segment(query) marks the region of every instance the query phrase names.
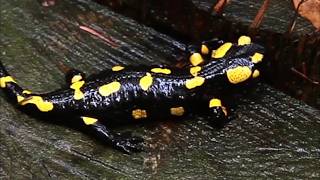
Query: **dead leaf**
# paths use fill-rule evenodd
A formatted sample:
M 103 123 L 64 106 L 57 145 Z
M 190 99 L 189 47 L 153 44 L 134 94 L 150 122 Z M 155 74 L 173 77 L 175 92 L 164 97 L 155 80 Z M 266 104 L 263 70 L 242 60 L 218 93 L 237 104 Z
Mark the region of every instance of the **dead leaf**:
M 230 0 L 218 0 L 218 1 L 213 8 L 213 11 L 217 13 L 217 14 L 221 14 L 222 13 L 225 6 L 230 3 Z
M 53 6 L 54 6 L 56 2 L 54 1 L 56 0 L 43 0 L 42 2 L 42 6 L 46 7 Z
M 319 32 L 320 30 L 320 0 L 292 0 L 294 5 L 295 9 L 298 9 L 298 13 L 302 16 L 307 19 L 312 23 L 314 27 L 316 27 Z

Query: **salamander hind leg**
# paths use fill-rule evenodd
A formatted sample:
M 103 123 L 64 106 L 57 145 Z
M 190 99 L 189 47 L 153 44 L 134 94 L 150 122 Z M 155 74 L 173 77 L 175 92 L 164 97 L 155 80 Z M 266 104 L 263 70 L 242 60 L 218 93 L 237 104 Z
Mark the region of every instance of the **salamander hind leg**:
M 85 79 L 85 74 L 82 72 L 78 70 L 74 69 L 71 69 L 67 71 L 65 77 L 67 84 L 70 85 L 78 82 L 86 80 Z
M 85 79 L 85 74 L 81 71 L 70 67 L 63 63 L 64 62 L 59 61 L 55 61 L 56 66 L 65 74 L 65 78 L 67 85 L 71 85 L 77 82 L 84 81 Z
M 111 145 L 115 148 L 125 153 L 141 152 L 143 149 L 143 139 L 139 137 L 134 136 L 128 133 L 123 134 L 115 133 L 111 132 L 107 127 L 99 122 L 98 119 L 82 116 L 81 119 L 83 120 L 84 124 L 92 130 L 99 139 L 106 143 Z

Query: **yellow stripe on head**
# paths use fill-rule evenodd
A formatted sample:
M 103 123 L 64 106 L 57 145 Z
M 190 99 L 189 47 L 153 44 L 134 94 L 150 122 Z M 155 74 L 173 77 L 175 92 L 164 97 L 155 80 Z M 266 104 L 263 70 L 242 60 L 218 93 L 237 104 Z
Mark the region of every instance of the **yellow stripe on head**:
M 121 84 L 119 82 L 115 81 L 116 82 L 112 82 L 108 84 L 104 85 L 99 88 L 99 93 L 103 96 L 107 96 L 111 95 L 111 94 L 116 92 L 120 90 L 121 86 Z
M 238 40 L 238 45 L 240 46 L 247 45 L 251 43 L 251 38 L 248 36 L 240 36 Z
M 221 58 L 225 56 L 225 55 L 232 46 L 232 43 L 228 42 L 229 43 L 225 43 L 222 45 L 216 50 L 212 52 L 212 58 Z
M 140 80 L 139 84 L 141 88 L 145 91 L 147 91 L 152 84 L 153 82 L 153 78 L 150 73 L 146 73 L 146 75 L 140 79 Z
M 166 68 L 155 68 L 151 69 L 151 72 L 157 73 L 170 74 L 171 74 L 171 70 Z
M 0 86 L 1 88 L 5 88 L 7 83 L 12 82 L 12 83 L 16 83 L 16 81 L 10 76 L 4 76 L 6 77 L 1 77 L 0 80 Z

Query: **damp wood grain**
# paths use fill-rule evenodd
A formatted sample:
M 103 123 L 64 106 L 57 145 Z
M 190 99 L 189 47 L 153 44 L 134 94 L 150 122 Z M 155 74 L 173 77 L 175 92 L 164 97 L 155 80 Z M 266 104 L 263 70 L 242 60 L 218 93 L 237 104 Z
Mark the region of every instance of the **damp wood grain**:
M 126 155 L 98 142 L 87 134 L 81 132 L 70 126 L 41 121 L 22 113 L 6 100 L 4 93 L 0 91 L 0 179 L 139 179 L 198 179 L 271 178 L 319 178 L 320 156 L 320 112 L 262 83 L 252 93 L 243 95 L 237 102 L 238 107 L 235 113 L 235 119 L 222 129 L 218 130 L 211 127 L 205 122 L 207 117 L 197 116 L 187 117 L 182 121 L 164 121 L 120 127 L 115 131 L 133 131 L 146 139 L 147 151 L 142 153 Z M 117 64 L 148 64 L 173 63 L 178 50 L 183 49 L 183 45 L 173 39 L 107 9 L 90 1 L 80 0 L 71 1 L 60 0 L 52 7 L 43 7 L 36 1 L 0 0 L 0 58 L 14 77 L 23 87 L 38 92 L 45 92 L 64 86 L 64 74 L 55 66 L 59 61 L 69 66 L 82 70 L 88 74 L 92 74 Z M 79 28 L 81 26 L 89 27 L 98 31 L 106 37 L 110 37 L 119 46 L 115 47 Z

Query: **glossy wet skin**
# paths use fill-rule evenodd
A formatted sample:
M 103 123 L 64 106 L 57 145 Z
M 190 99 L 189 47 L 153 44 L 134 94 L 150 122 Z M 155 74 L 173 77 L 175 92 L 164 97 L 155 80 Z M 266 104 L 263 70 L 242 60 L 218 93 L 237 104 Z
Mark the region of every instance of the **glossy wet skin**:
M 251 40 L 246 37 L 239 38 L 238 44 L 224 43 L 213 43 L 214 45 L 203 43 L 199 51 L 190 51 L 190 57 L 191 65 L 182 69 L 171 67 L 156 66 L 152 67 L 130 67 L 116 66 L 111 69 L 86 78 L 83 73 L 77 70 L 73 70 L 68 73 L 66 77 L 69 87 L 46 94 L 42 94 L 38 95 L 24 90 L 10 77 L 1 64 L 0 73 L 1 87 L 7 90 L 12 97 L 16 96 L 18 104 L 24 107 L 28 106 L 34 109 L 36 112 L 57 114 L 62 116 L 79 118 L 79 120 L 96 131 L 97 135 L 103 138 L 114 146 L 126 152 L 134 151 L 139 149 L 140 143 L 136 138 L 123 139 L 115 136 L 103 125 L 111 121 L 139 121 L 145 119 L 153 119 L 169 117 L 180 117 L 192 112 L 206 113 L 213 116 L 213 121 L 225 121 L 228 117 L 228 112 L 220 98 L 222 92 L 231 85 L 246 82 L 259 76 L 259 71 L 256 65 L 260 63 L 262 59 L 263 47 L 251 43 Z
M 186 82 L 196 77 L 191 75 L 188 69 L 184 69 L 170 68 L 171 72 L 166 74 L 161 72 L 155 73 L 151 71 L 154 68 L 128 67 L 116 72 L 110 71 L 104 72 L 91 78 L 86 79 L 81 89 L 84 94 L 83 98 L 76 100 L 74 97 L 74 89 L 61 90 L 41 96 L 46 100 L 52 102 L 54 106 L 53 111 L 61 113 L 73 113 L 77 116 L 88 116 L 101 119 L 105 119 L 108 121 L 126 120 L 135 119 L 132 115 L 132 110 L 137 109 L 145 109 L 148 115 L 144 118 L 154 118 L 164 116 L 170 116 L 170 108 L 175 107 L 183 107 L 187 113 L 188 109 L 204 109 L 207 105 L 206 101 L 202 96 L 202 91 L 210 86 L 210 81 L 220 81 L 225 78 L 227 71 L 238 67 L 246 67 L 252 71 L 255 69 L 254 63 L 245 58 L 229 59 L 214 61 L 203 66 L 197 77 L 202 77 L 205 79 L 202 85 L 189 89 L 186 86 Z M 99 92 L 99 88 L 117 83 L 118 82 L 118 87 L 106 94 Z M 140 84 L 140 79 L 149 77 L 151 80 L 149 87 L 143 89 Z M 217 96 L 221 92 L 216 92 Z M 170 69 L 163 67 L 162 69 Z M 147 73 L 151 74 L 148 77 Z M 212 90 L 214 96 L 215 92 Z

